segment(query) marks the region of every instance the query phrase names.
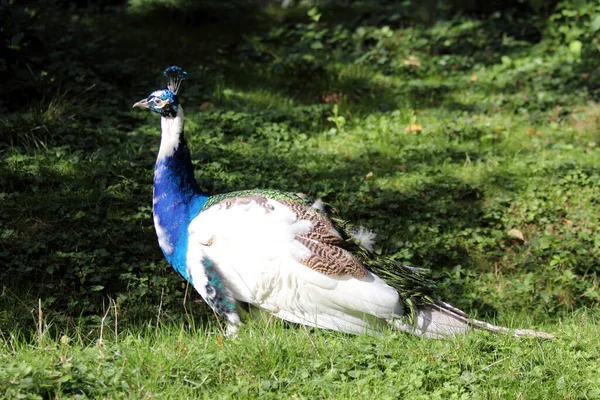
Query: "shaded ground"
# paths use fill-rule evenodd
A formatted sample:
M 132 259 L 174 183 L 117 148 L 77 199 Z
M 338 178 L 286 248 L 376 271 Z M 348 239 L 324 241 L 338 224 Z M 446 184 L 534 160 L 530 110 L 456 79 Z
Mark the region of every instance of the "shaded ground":
M 528 10 L 508 10 L 477 16 L 448 14 L 434 17 L 409 8 L 376 2 L 356 7 L 325 5 L 316 10 L 250 6 L 245 10 L 223 7 L 133 2 L 127 5 L 26 9 L 2 6 L 12 17 L 4 31 L 5 45 L 0 154 L 0 265 L 0 327 L 32 326 L 39 297 L 48 319 L 59 330 L 82 321 L 97 324 L 109 299 L 115 299 L 125 322 L 153 319 L 160 303 L 163 318 L 184 319 L 182 282 L 163 260 L 155 240 L 150 213 L 151 175 L 160 132 L 156 118 L 129 110 L 132 103 L 163 84 L 159 73 L 170 64 L 182 65 L 189 73 L 182 99 L 188 115 L 187 129 L 201 187 L 212 193 L 252 187 L 270 187 L 325 196 L 349 218 L 379 231 L 379 250 L 406 262 L 431 268 L 444 298 L 476 314 L 501 317 L 503 313 L 523 313 L 540 322 L 574 309 L 597 305 L 599 297 L 596 275 L 599 267 L 598 194 L 598 53 L 591 38 L 577 55 L 556 35 L 543 17 Z M 521 231 L 525 241 L 507 235 L 512 228 Z M 196 305 L 189 308 L 200 314 L 207 310 Z M 338 115 L 331 109 L 338 102 Z

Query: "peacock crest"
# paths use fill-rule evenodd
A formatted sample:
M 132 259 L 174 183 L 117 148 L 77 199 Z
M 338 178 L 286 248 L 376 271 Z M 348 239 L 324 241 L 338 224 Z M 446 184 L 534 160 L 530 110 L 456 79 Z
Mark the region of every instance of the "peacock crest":
M 182 81 L 186 79 L 187 73 L 177 66 L 171 66 L 166 68 L 163 74 L 167 80 L 167 88 L 174 94 L 178 94 Z

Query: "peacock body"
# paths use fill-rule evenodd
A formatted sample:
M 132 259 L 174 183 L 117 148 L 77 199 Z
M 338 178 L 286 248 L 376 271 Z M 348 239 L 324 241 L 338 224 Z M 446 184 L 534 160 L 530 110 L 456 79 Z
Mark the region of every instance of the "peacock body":
M 390 259 L 376 256 L 372 253 L 370 233 L 341 219 L 319 201 L 312 203 L 302 196 L 274 190 L 248 190 L 210 196 L 200 190 L 195 180 L 189 150 L 184 135 L 184 113 L 176 95 L 186 74 L 179 67 L 170 67 L 164 72 L 168 82 L 167 89 L 155 91 L 133 106 L 146 108 L 161 115 L 161 142 L 154 172 L 153 213 L 158 242 L 167 260 L 199 293 L 218 315 L 227 319 L 229 335 L 235 333 L 240 325 L 240 304 L 246 303 L 289 322 L 350 333 L 376 332 L 389 326 L 419 335 L 437 338 L 465 332 L 473 328 L 504 332 L 510 330 L 469 318 L 465 313 L 434 298 L 434 286 L 423 270 L 402 265 Z M 528 334 L 541 337 L 552 337 L 548 334 L 527 330 L 515 330 L 514 336 Z

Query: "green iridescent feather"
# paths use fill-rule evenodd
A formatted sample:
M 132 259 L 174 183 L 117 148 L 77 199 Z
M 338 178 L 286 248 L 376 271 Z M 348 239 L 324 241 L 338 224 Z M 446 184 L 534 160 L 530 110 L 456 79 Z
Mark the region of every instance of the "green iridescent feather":
M 201 211 L 206 209 L 226 199 L 256 195 L 262 196 L 274 200 L 286 200 L 302 202 L 307 205 L 311 205 L 307 201 L 295 194 L 276 190 L 260 189 L 250 189 L 246 190 L 236 191 L 220 194 L 210 196 L 202 208 Z

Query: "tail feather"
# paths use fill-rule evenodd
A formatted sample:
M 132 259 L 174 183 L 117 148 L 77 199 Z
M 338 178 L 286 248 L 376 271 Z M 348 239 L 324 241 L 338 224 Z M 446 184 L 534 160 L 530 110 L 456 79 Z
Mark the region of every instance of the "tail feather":
M 556 337 L 552 334 L 528 329 L 514 329 L 493 325 L 489 323 L 471 318 L 463 311 L 447 303 L 436 300 L 431 305 L 418 306 L 416 318 L 413 323 L 409 323 L 399 320 L 393 320 L 394 328 L 420 336 L 431 338 L 441 338 L 463 334 L 473 329 L 483 330 L 496 333 L 509 334 L 515 337 L 526 336 L 531 336 L 546 339 L 552 339 Z
M 554 338 L 553 334 L 526 329 L 511 329 L 490 324 L 486 322 L 473 319 L 461 310 L 449 304 L 435 299 L 435 282 L 430 278 L 428 270 L 400 264 L 395 259 L 374 255 L 372 247 L 375 235 L 363 227 L 355 227 L 349 222 L 341 218 L 336 209 L 319 199 L 311 203 L 304 194 L 298 192 L 297 196 L 305 200 L 306 204 L 328 216 L 336 231 L 340 233 L 345 242 L 340 246 L 351 252 L 371 272 L 384 280 L 397 291 L 402 299 L 405 313 L 404 318 L 394 319 L 388 322 L 397 329 L 410 333 L 431 338 L 440 338 L 462 334 L 475 329 L 511 335 L 516 337 L 523 336 L 531 336 L 548 339 Z

